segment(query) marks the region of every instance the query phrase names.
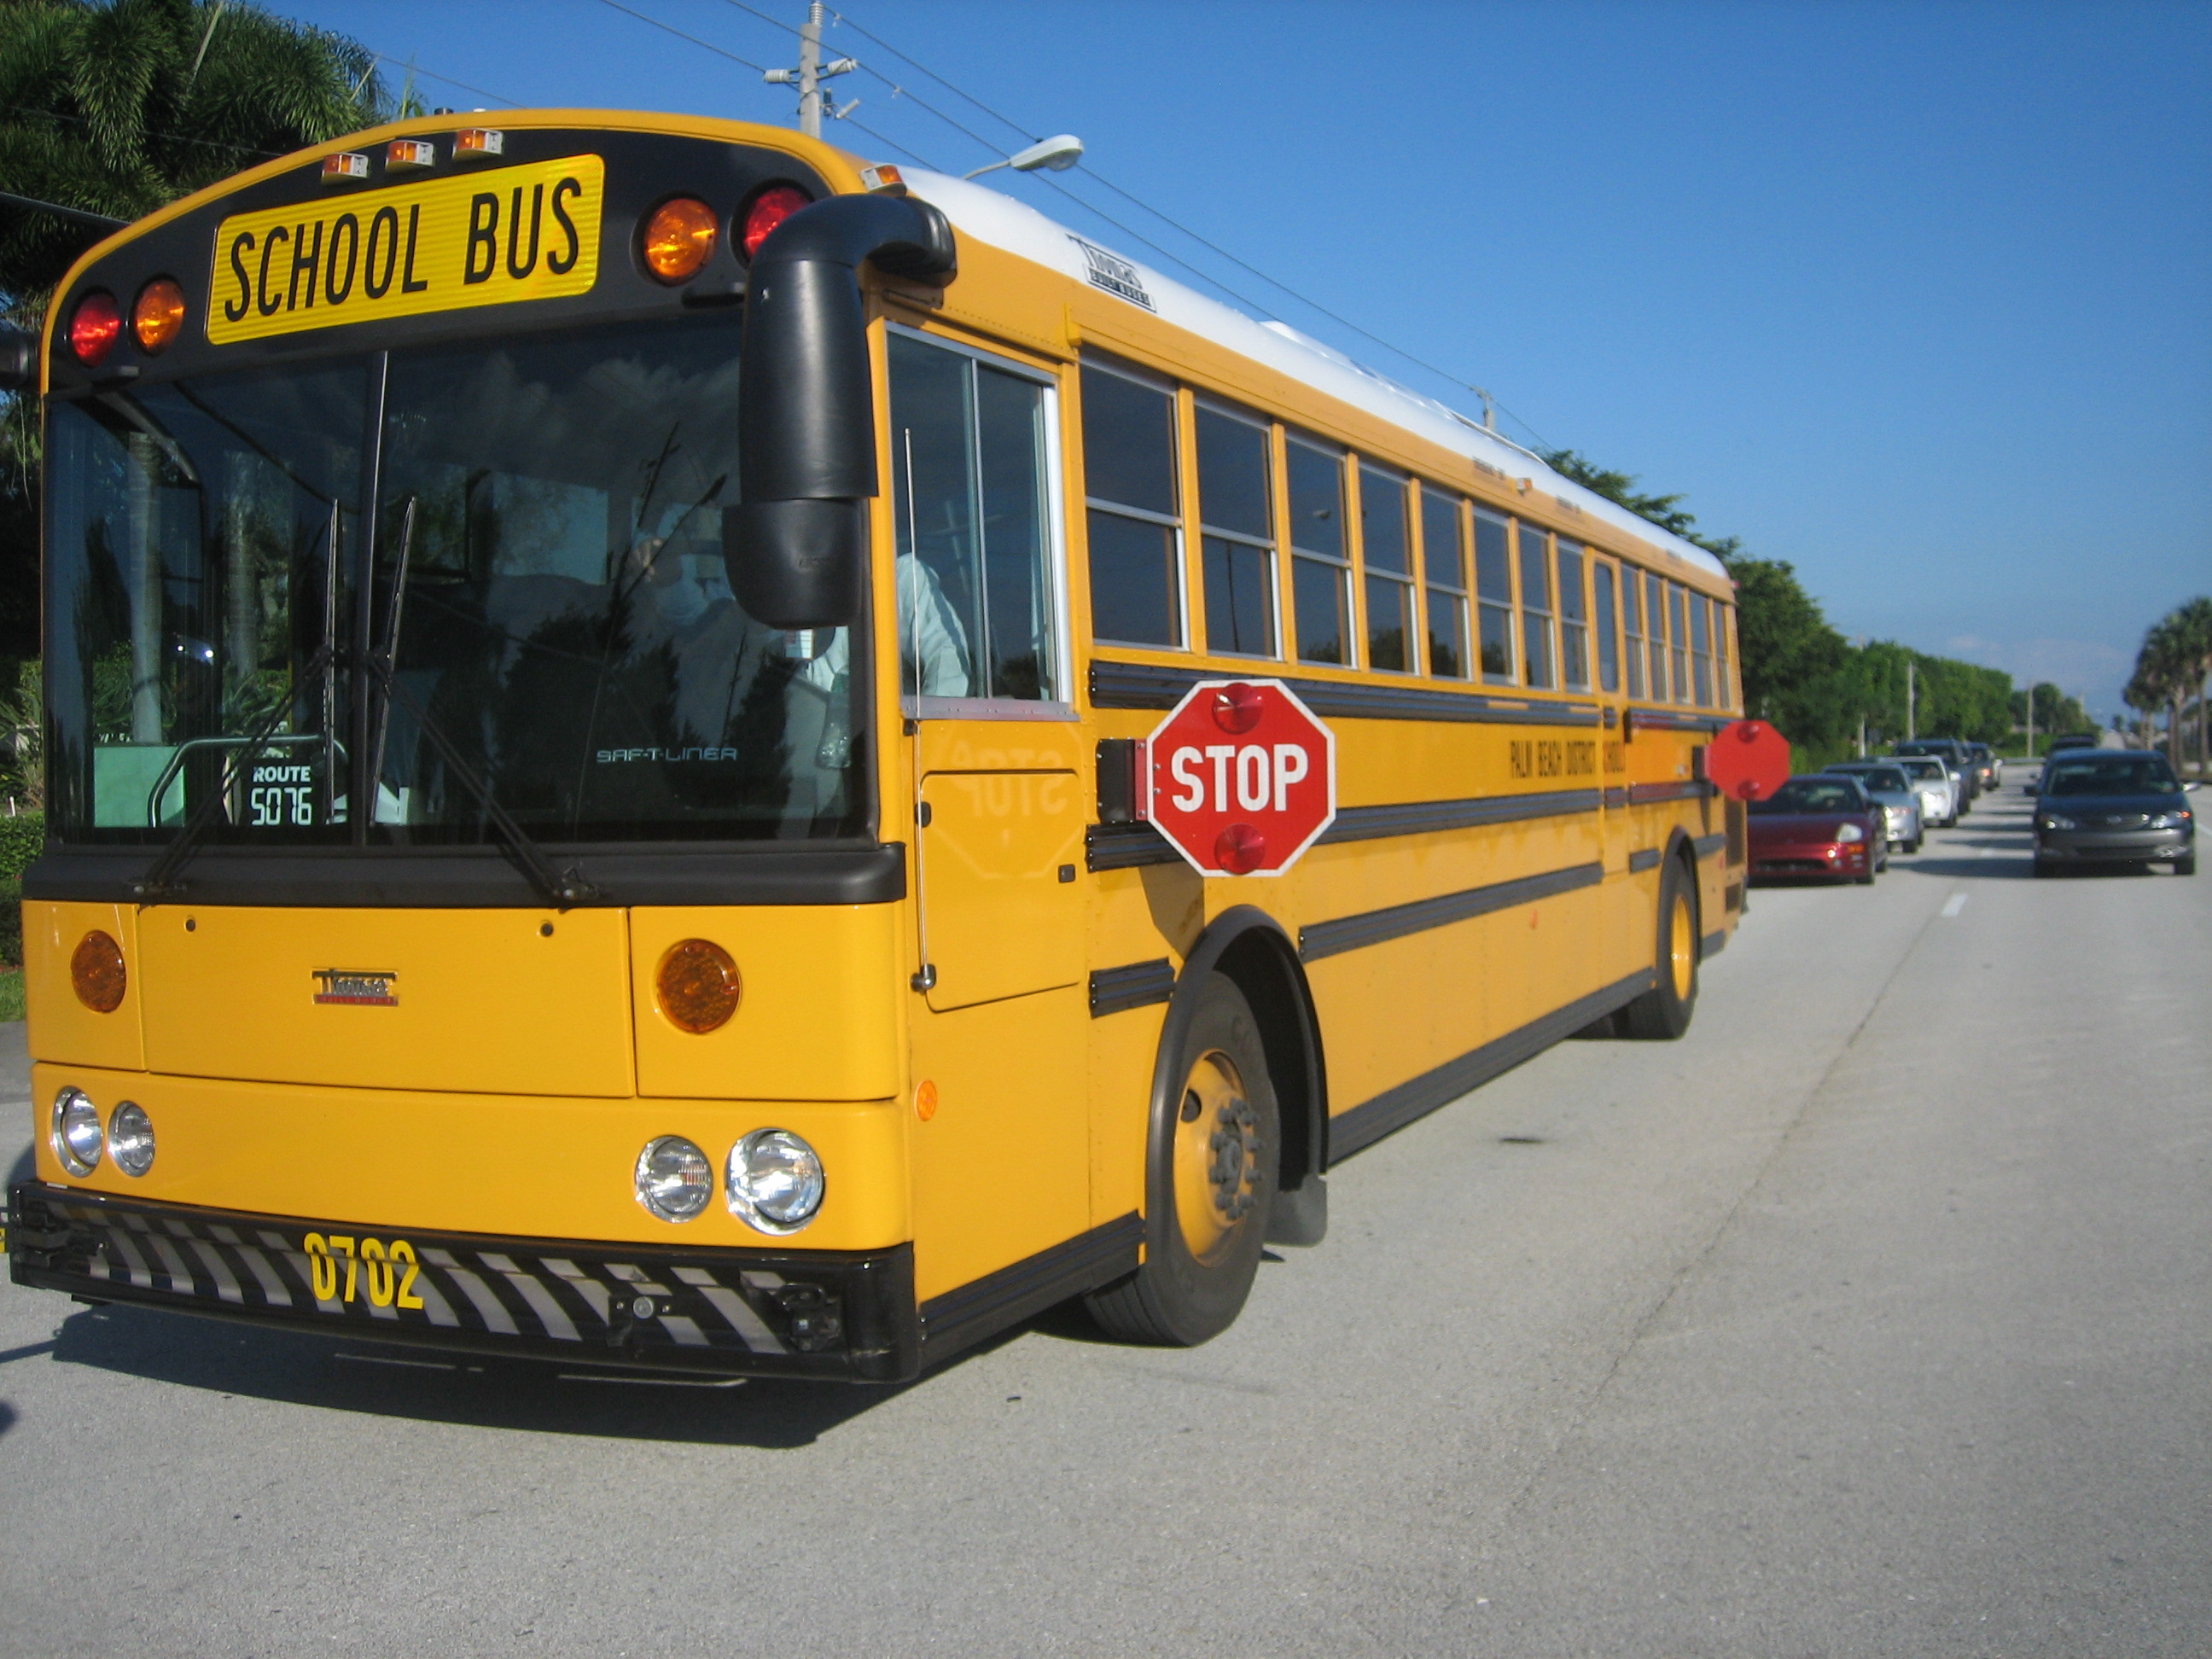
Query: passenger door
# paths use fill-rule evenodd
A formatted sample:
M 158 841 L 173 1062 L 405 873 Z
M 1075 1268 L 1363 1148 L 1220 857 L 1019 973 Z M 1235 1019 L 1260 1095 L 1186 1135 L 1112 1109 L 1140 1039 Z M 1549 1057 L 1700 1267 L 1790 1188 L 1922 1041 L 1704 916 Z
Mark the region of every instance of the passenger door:
M 1084 1231 L 1089 1213 L 1082 839 L 1085 815 L 1067 666 L 1054 386 L 1049 377 L 1000 356 L 894 328 L 889 345 L 900 676 L 903 712 L 915 726 L 917 959 L 910 1052 L 917 1090 L 915 1170 L 917 1291 L 924 1302 L 1039 1253 Z

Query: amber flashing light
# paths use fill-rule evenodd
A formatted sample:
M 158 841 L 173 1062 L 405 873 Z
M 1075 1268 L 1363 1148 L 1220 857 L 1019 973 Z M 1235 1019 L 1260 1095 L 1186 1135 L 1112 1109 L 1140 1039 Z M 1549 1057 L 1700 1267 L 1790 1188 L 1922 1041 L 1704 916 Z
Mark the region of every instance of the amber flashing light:
M 72 353 L 83 366 L 95 367 L 105 361 L 122 332 L 122 316 L 116 299 L 105 290 L 94 289 L 84 295 L 72 314 L 67 334 Z
M 346 184 L 364 181 L 369 177 L 369 161 L 367 155 L 356 152 L 341 152 L 325 155 L 321 165 L 321 178 L 325 184 Z
M 112 1013 L 122 1004 L 127 989 L 128 975 L 121 947 L 111 934 L 97 929 L 88 932 L 76 947 L 70 960 L 70 977 L 73 991 L 83 1005 L 99 1013 Z
M 164 276 L 151 281 L 140 292 L 133 306 L 131 330 L 139 347 L 149 355 L 157 355 L 175 340 L 183 329 L 187 310 L 186 297 L 179 283 Z
M 454 160 L 459 161 L 498 157 L 503 154 L 504 133 L 499 131 L 475 129 L 456 132 L 454 142 Z
M 672 1024 L 689 1034 L 703 1035 L 721 1028 L 735 1012 L 741 997 L 741 979 L 734 960 L 720 947 L 705 939 L 691 939 L 672 946 L 661 957 L 654 979 L 659 1009 Z
M 717 216 L 708 204 L 693 198 L 675 198 L 663 204 L 652 213 L 643 231 L 642 254 L 647 266 L 659 281 L 674 284 L 689 279 L 703 268 L 712 256 L 719 234 Z
M 386 165 L 386 173 L 424 170 L 434 167 L 436 161 L 436 149 L 431 141 L 404 138 L 391 141 L 387 148 Z

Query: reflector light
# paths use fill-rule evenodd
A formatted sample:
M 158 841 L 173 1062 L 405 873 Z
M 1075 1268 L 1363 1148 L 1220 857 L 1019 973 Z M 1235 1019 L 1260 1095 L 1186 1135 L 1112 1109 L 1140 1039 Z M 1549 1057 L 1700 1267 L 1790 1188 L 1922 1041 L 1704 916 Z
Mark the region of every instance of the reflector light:
M 719 234 L 716 215 L 705 203 L 689 198 L 676 198 L 661 204 L 652 215 L 644 231 L 642 251 L 647 266 L 658 279 L 669 283 L 685 281 L 700 270 L 711 257 Z
M 386 165 L 387 173 L 428 169 L 436 165 L 435 146 L 428 140 L 396 139 L 388 145 Z
M 454 144 L 454 158 L 458 161 L 496 157 L 503 155 L 504 134 L 498 131 L 475 129 L 456 132 Z
M 907 194 L 907 187 L 899 169 L 894 165 L 884 164 L 862 167 L 860 175 L 865 191 L 873 193 Z
M 1243 874 L 1258 867 L 1267 858 L 1267 841 L 1263 833 L 1249 823 L 1235 823 L 1224 829 L 1217 838 L 1215 851 L 1218 866 L 1233 874 Z
M 70 963 L 70 980 L 76 996 L 87 1007 L 102 1013 L 112 1012 L 122 1004 L 127 987 L 127 972 L 121 948 L 110 933 L 96 929 L 88 933 L 73 952 Z
M 346 183 L 366 180 L 369 174 L 369 160 L 364 153 L 341 152 L 325 156 L 320 174 L 325 184 Z
M 72 352 L 80 362 L 88 367 L 95 367 L 106 357 L 122 332 L 122 318 L 118 303 L 112 295 L 97 289 L 83 295 L 70 319 L 68 337 Z
M 132 331 L 140 348 L 149 355 L 157 355 L 181 332 L 187 311 L 186 299 L 179 283 L 163 276 L 149 283 L 139 293 L 132 311 Z
M 743 213 L 740 240 L 744 257 L 750 261 L 764 240 L 787 219 L 811 203 L 811 198 L 796 185 L 774 183 L 757 191 Z
M 734 1014 L 742 994 L 741 978 L 732 957 L 720 945 L 694 938 L 673 945 L 663 955 L 654 979 L 659 1011 L 678 1029 L 692 1034 L 705 1034 L 719 1029 Z

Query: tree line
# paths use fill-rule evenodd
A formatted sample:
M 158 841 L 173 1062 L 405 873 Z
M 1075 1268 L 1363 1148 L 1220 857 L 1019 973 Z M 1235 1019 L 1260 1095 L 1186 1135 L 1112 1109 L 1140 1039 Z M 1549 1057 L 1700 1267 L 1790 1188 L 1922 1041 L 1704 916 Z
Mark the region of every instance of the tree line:
M 2212 762 L 2212 731 L 2208 731 L 2208 679 L 2212 679 L 2212 597 L 2198 596 L 2175 608 L 2148 629 L 2123 696 L 2125 702 L 2147 717 L 2160 712 L 2166 716 L 2165 738 L 2170 759 L 2178 771 L 2184 763 L 2190 701 L 2195 699 L 2195 760 L 2201 769 Z

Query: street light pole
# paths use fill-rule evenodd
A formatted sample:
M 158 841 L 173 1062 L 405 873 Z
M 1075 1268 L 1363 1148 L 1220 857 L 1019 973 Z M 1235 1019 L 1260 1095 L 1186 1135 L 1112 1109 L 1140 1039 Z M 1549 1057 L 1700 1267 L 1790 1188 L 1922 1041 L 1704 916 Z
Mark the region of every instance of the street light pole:
M 810 0 L 807 21 L 800 29 L 800 60 L 796 69 L 776 69 L 765 71 L 763 80 L 770 84 L 796 85 L 799 88 L 799 125 L 804 136 L 819 139 L 826 100 L 822 82 L 860 67 L 856 60 L 848 57 L 825 64 L 821 60 L 821 41 L 825 10 L 823 0 Z M 831 110 L 834 115 L 843 116 L 853 106 L 848 105 L 844 110 Z

